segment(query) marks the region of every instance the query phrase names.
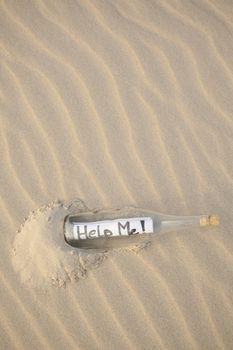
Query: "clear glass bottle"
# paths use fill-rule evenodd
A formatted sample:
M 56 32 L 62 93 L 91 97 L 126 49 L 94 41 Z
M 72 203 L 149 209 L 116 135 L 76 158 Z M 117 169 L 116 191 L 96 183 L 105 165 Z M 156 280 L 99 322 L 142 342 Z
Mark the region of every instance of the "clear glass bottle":
M 83 212 L 76 215 L 68 215 L 64 221 L 64 236 L 67 243 L 74 247 L 85 249 L 104 249 L 120 247 L 142 242 L 147 241 L 156 234 L 179 230 L 191 227 L 203 227 L 211 225 L 218 225 L 219 221 L 218 217 L 214 215 L 184 216 L 177 216 L 167 215 L 147 210 L 131 207 L 125 208 L 107 211 L 107 210 L 96 212 Z

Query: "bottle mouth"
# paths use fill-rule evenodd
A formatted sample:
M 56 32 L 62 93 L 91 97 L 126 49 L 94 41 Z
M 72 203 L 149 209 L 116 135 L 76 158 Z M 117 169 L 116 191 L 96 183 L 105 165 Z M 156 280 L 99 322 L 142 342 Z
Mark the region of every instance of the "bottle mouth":
M 219 225 L 220 222 L 219 217 L 218 215 L 212 214 L 213 215 L 201 216 L 200 221 L 200 226 L 208 226 L 212 225 L 216 226 Z

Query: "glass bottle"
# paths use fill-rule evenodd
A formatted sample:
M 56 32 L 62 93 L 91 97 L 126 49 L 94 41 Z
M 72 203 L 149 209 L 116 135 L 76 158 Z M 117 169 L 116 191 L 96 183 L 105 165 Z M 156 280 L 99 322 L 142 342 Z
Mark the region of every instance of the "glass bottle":
M 180 216 L 167 215 L 138 208 L 128 207 L 122 209 L 98 211 L 99 212 L 82 212 L 75 215 L 72 214 L 67 216 L 64 221 L 64 236 L 67 243 L 74 247 L 85 249 L 104 249 L 120 247 L 147 241 L 157 234 L 162 233 L 195 227 L 203 227 L 211 225 L 219 225 L 219 218 L 215 215 Z

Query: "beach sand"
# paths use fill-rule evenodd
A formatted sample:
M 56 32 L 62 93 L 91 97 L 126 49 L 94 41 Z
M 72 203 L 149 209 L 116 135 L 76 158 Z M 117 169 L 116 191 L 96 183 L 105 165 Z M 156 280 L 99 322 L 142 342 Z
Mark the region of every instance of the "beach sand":
M 0 2 L 1 85 L 0 92 L 1 115 L 0 126 L 0 280 L 0 350 L 51 349 L 110 350 L 189 349 L 231 349 L 233 345 L 233 247 L 232 224 L 233 199 L 233 2 L 228 0 L 162 1 L 106 1 L 100 0 L 88 1 L 26 1 L 6 0 Z M 31 211 L 58 200 L 65 203 L 79 197 L 91 208 L 122 207 L 132 205 L 173 215 L 194 215 L 216 213 L 221 217 L 221 226 L 209 229 L 177 231 L 154 238 L 150 246 L 140 250 L 111 251 L 105 259 L 76 283 L 70 283 L 64 289 L 49 285 L 44 289 L 36 274 L 30 277 L 37 281 L 37 289 L 22 279 L 20 267 L 23 257 L 12 263 L 12 257 L 17 231 Z M 47 265 L 57 255 L 52 250 L 48 239 L 48 249 L 34 248 L 29 257 L 25 248 L 25 259 L 31 267 L 35 264 L 44 277 L 47 273 Z M 40 238 L 40 232 L 30 225 L 28 233 L 36 233 Z M 30 235 L 24 246 L 30 247 Z

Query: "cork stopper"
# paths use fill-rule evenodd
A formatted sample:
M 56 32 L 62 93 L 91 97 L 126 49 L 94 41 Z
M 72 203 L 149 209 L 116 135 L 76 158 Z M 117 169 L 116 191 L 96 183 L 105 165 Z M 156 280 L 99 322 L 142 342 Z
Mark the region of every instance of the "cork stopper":
M 219 225 L 219 217 L 216 215 L 208 215 L 206 216 L 201 216 L 200 221 L 200 226 L 218 225 Z

